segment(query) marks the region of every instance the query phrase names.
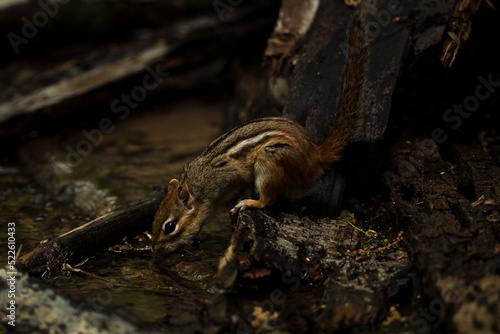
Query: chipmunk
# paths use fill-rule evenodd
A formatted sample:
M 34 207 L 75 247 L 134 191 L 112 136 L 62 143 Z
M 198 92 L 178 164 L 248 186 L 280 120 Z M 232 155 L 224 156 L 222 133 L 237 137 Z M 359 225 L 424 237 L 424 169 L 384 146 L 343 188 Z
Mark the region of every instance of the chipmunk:
M 363 21 L 355 14 L 352 26 L 348 33 L 349 57 L 342 83 L 336 118 L 330 133 L 324 142 L 319 146 L 313 143 L 303 127 L 293 121 L 283 118 L 264 118 L 255 120 L 235 128 L 211 142 L 207 148 L 185 168 L 180 181 L 173 179 L 169 182 L 167 194 L 156 213 L 152 228 L 152 252 L 166 254 L 190 242 L 199 231 L 201 227 L 211 216 L 216 206 L 240 193 L 250 194 L 253 188 L 258 195 L 258 199 L 247 198 L 238 202 L 230 212 L 235 215 L 241 210 L 249 208 L 263 208 L 272 205 L 279 195 L 295 198 L 302 196 L 325 172 L 332 163 L 339 161 L 342 152 L 347 145 L 360 131 L 362 120 L 363 105 L 362 101 L 369 58 L 369 47 L 366 39 Z

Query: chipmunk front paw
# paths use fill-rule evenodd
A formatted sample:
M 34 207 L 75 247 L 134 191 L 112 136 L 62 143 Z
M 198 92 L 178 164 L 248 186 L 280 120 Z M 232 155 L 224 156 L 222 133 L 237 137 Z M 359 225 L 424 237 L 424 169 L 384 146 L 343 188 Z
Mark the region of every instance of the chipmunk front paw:
M 248 199 L 244 199 L 246 200 L 242 200 L 237 204 L 236 204 L 234 208 L 230 210 L 231 215 L 237 215 L 239 212 L 244 210 L 248 208 L 261 208 L 265 207 L 264 203 L 258 200 Z
M 233 217 L 234 216 L 238 215 L 239 212 L 246 209 L 246 208 L 250 206 L 249 204 L 244 201 L 241 201 L 233 207 L 230 211 L 230 213 Z

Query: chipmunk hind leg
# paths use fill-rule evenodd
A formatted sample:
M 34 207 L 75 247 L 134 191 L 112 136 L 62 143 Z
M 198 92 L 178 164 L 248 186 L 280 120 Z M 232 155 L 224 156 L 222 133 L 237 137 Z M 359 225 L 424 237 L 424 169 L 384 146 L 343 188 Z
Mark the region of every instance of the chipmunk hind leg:
M 259 197 L 259 200 L 251 199 L 245 199 L 238 202 L 235 207 L 231 210 L 231 214 L 235 214 L 242 210 L 249 208 L 262 208 L 267 207 L 275 203 L 278 197 L 278 193 L 283 185 L 281 173 L 276 174 L 276 166 L 270 165 L 270 161 L 261 161 L 257 160 L 254 169 L 254 181 L 255 189 Z
M 254 183 L 255 189 L 259 196 L 259 200 L 249 199 L 245 199 L 239 202 L 230 212 L 234 214 L 241 210 L 248 208 L 262 208 L 270 206 L 276 202 L 279 194 L 292 198 L 302 196 L 293 196 L 290 192 L 297 193 L 299 189 L 304 190 L 324 172 L 317 161 L 314 148 L 312 144 L 309 150 L 303 148 L 309 143 L 305 143 L 299 148 L 288 145 L 274 145 L 265 147 L 256 157 L 253 168 L 254 172 Z M 305 191 L 300 191 L 301 195 Z

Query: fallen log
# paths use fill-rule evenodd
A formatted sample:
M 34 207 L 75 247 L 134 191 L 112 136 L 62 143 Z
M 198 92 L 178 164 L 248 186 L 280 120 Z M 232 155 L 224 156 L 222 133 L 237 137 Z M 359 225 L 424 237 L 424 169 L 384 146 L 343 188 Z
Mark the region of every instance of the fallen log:
M 317 324 L 317 328 L 307 328 L 327 332 L 380 322 L 387 317 L 389 299 L 399 294 L 410 282 L 409 276 L 411 265 L 405 252 L 398 248 L 401 237 L 384 240 L 381 234 L 376 237 L 363 232 L 351 225 L 356 221 L 352 217 L 344 220 L 312 219 L 294 214 L 271 210 L 248 210 L 240 214 L 229 248 L 220 262 L 217 277 L 219 286 L 226 289 L 232 288 L 237 281 L 246 280 L 258 282 L 277 272 L 284 282 L 303 281 L 316 284 L 325 282 L 326 287 L 323 297 L 315 307 L 322 310 L 312 321 Z M 295 312 L 293 303 L 285 303 L 280 310 L 280 318 Z
M 26 96 L 16 96 L 9 101 L 0 105 L 0 123 L 3 123 L 15 117 L 25 116 L 38 111 L 52 107 L 65 102 L 70 99 L 74 99 L 100 87 L 142 72 L 150 65 L 166 55 L 171 50 L 165 44 L 161 42 L 147 49 L 110 63 L 100 65 L 88 71 L 72 77 L 65 78 L 53 84 L 39 89 L 33 93 Z
M 22 77 L 8 78 L 9 85 L 0 96 L 0 137 L 9 137 L 33 130 L 40 131 L 46 128 L 69 121 L 81 110 L 85 110 L 84 116 L 91 119 L 93 111 L 101 116 L 98 109 L 111 110 L 117 109 L 110 102 L 119 97 L 123 98 L 124 91 L 129 91 L 134 88 L 141 102 L 151 90 L 159 90 L 166 87 L 170 84 L 175 87 L 180 84 L 171 78 L 175 75 L 195 72 L 201 67 L 216 61 L 220 63 L 232 55 L 255 49 L 254 40 L 266 33 L 274 21 L 273 10 L 266 11 L 267 15 L 257 15 L 257 11 L 264 5 L 259 5 L 251 8 L 243 8 L 231 15 L 227 14 L 223 22 L 218 19 L 212 11 L 209 15 L 177 22 L 150 32 L 144 39 L 133 40 L 100 48 L 95 54 L 86 53 L 69 58 L 60 59 L 48 68 L 41 67 L 29 71 Z M 18 63 L 10 63 L 7 72 L 17 72 Z M 217 73 L 210 73 L 211 78 L 216 77 Z M 215 70 L 220 71 L 223 66 L 217 66 Z
M 159 187 L 145 198 L 128 206 L 111 212 L 79 227 L 50 240 L 43 241 L 40 246 L 17 259 L 15 266 L 24 272 L 46 276 L 56 275 L 65 271 L 65 263 L 75 265 L 105 249 L 120 243 L 126 235 L 133 237 L 149 229 L 155 213 L 166 193 L 166 187 Z

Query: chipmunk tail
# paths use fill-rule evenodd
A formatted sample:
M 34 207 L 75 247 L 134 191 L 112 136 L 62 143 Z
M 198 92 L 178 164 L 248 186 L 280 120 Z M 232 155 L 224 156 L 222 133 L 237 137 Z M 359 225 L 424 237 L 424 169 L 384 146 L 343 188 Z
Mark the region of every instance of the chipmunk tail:
M 323 143 L 318 149 L 318 154 L 320 161 L 324 167 L 328 167 L 332 163 L 339 161 L 344 150 L 350 141 L 359 135 L 362 127 L 364 107 L 364 93 L 366 82 L 369 60 L 369 45 L 366 35 L 366 26 L 364 18 L 358 11 L 353 16 L 351 26 L 348 32 L 348 44 L 346 49 L 347 57 L 347 63 L 344 70 L 340 93 L 337 105 L 337 109 L 335 121 L 330 133 Z

